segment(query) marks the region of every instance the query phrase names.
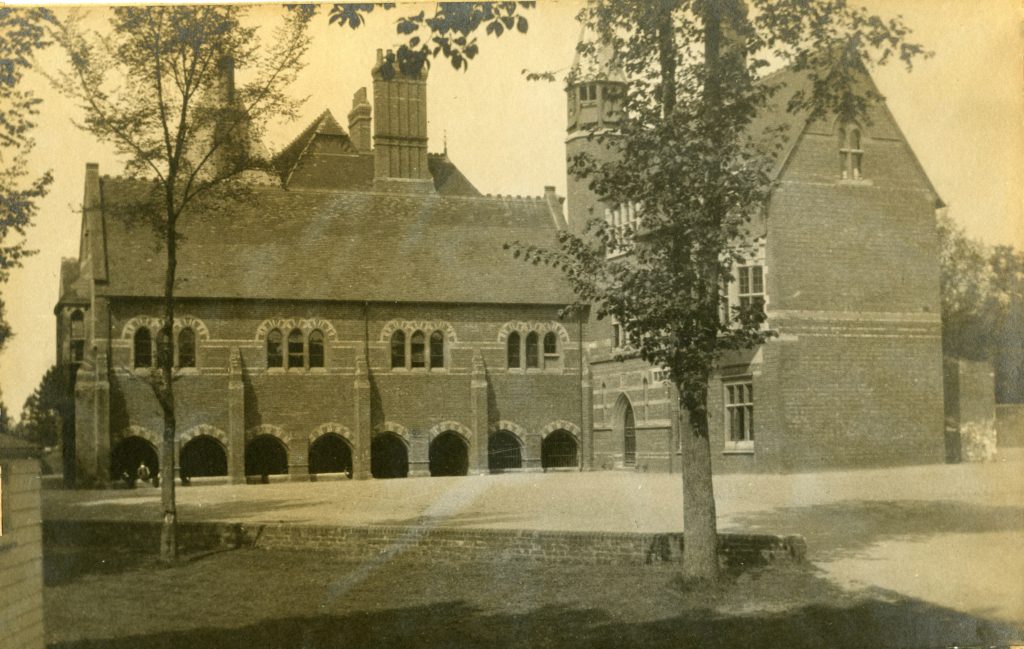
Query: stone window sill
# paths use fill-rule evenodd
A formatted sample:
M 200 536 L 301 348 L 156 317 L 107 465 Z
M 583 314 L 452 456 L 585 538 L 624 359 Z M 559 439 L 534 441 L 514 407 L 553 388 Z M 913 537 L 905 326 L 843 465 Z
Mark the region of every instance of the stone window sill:
M 754 443 L 752 442 L 727 442 L 724 450 L 722 454 L 750 455 L 754 454 Z

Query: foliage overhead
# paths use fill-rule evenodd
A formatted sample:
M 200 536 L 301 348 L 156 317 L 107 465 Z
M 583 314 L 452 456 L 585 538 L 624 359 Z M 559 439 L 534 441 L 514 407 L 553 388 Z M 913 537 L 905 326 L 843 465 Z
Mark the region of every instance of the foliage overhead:
M 615 71 L 622 116 L 615 133 L 592 133 L 591 138 L 612 152 L 609 157 L 580 153 L 571 160 L 571 174 L 586 180 L 607 206 L 630 206 L 639 218 L 630 224 L 613 226 L 596 213 L 582 232 L 562 232 L 557 250 L 512 246 L 516 253 L 535 263 L 547 263 L 563 269 L 582 303 L 595 305 L 598 317 L 613 316 L 625 330 L 639 357 L 669 370 L 691 414 L 705 414 L 705 394 L 711 370 L 723 352 L 752 347 L 770 336 L 759 307 L 736 308 L 721 318 L 721 286 L 731 278 L 733 266 L 751 258 L 774 185 L 773 168 L 788 134 L 783 127 L 759 128 L 758 117 L 776 93 L 786 91 L 778 75 L 766 74 L 772 62 L 780 62 L 806 82 L 788 90 L 787 110 L 808 119 L 827 115 L 866 120 L 871 103 L 881 99 L 865 80 L 865 68 L 897 59 L 908 65 L 926 51 L 905 39 L 910 30 L 898 20 L 884 20 L 839 0 L 809 2 L 805 0 L 682 0 L 672 3 L 618 0 L 588 5 L 579 15 L 589 36 L 578 47 L 582 64 L 569 74 L 568 83 L 590 79 L 593 70 Z
M 22 87 L 24 76 L 33 66 L 33 53 L 49 45 L 46 33 L 47 26 L 55 21 L 49 10 L 41 8 L 32 9 L 0 7 L 0 284 L 7 282 L 11 270 L 20 266 L 23 259 L 35 252 L 26 248 L 23 239 L 38 210 L 38 200 L 44 197 L 53 178 L 48 171 L 37 178 L 29 178 L 28 156 L 35 144 L 32 134 L 40 100 L 33 92 Z M 0 350 L 12 332 L 4 317 L 4 303 L 0 299 Z
M 475 35 L 482 28 L 486 35 L 497 38 L 508 32 L 527 33 L 529 25 L 525 10 L 535 7 L 535 2 L 441 2 L 434 5 L 431 10 L 423 10 L 416 14 L 399 17 L 396 23 L 396 32 L 406 40 L 397 50 L 388 52 L 380 70 L 386 79 L 400 70 L 403 74 L 416 74 L 438 56 L 446 58 L 455 70 L 465 70 L 479 52 L 479 44 Z M 344 27 L 358 28 L 365 23 L 368 14 L 376 9 L 393 10 L 397 4 L 346 3 L 333 5 L 329 11 L 329 22 Z

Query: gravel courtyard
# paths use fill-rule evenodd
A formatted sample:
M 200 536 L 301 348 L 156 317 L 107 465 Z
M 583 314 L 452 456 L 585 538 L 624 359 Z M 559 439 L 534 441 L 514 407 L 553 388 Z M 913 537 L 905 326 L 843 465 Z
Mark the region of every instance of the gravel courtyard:
M 1024 487 L 1024 462 L 1019 454 L 995 463 L 947 465 L 789 475 L 724 475 L 714 478 L 721 531 L 804 534 L 810 560 L 828 582 L 845 591 L 870 591 L 914 599 L 957 612 L 1024 626 Z M 349 525 L 426 525 L 545 530 L 666 532 L 681 530 L 681 492 L 679 475 L 598 472 L 529 474 L 355 482 L 286 482 L 263 485 L 194 486 L 178 489 L 182 520 L 309 523 Z M 159 519 L 158 489 L 142 488 L 134 490 L 78 491 L 45 490 L 43 503 L 45 519 Z

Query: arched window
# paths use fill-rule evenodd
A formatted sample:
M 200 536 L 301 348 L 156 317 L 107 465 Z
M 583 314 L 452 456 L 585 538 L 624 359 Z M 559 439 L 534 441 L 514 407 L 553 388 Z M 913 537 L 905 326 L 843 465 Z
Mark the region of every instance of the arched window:
M 410 346 L 411 368 L 422 368 L 426 367 L 425 337 L 422 331 L 417 331 L 412 334 L 410 341 Z
M 526 368 L 537 368 L 540 366 L 538 336 L 537 332 L 531 332 L 527 334 L 525 348 L 526 346 Z
M 304 353 L 304 344 L 302 331 L 295 329 L 288 336 L 287 350 L 288 352 L 288 368 L 303 368 L 305 364 Z
M 134 334 L 134 367 L 138 368 L 151 367 L 153 363 L 152 337 L 148 329 L 141 328 Z
M 84 359 L 85 337 L 84 315 L 81 310 L 77 310 L 71 315 L 70 322 L 70 350 L 72 363 L 79 363 Z
M 406 363 L 405 344 L 405 335 L 403 331 L 395 331 L 391 338 L 391 368 L 404 368 Z
M 839 129 L 841 170 L 841 178 L 856 180 L 862 178 L 862 171 L 861 167 L 863 155 L 863 151 L 861 147 L 861 130 L 855 125 L 847 125 Z
M 508 368 L 521 368 L 521 344 L 519 332 L 513 332 L 509 334 L 507 341 L 507 362 Z
M 178 366 L 184 368 L 194 368 L 196 365 L 196 355 L 195 336 L 194 331 L 190 328 L 183 328 L 178 335 Z
M 267 337 L 267 368 L 279 368 L 283 367 L 283 353 L 282 348 L 283 338 L 282 333 L 277 329 L 270 331 Z
M 444 368 L 444 336 L 441 331 L 436 331 L 431 334 L 429 343 L 430 363 L 431 368 Z
M 324 338 L 323 333 L 319 330 L 315 330 L 310 333 L 308 341 L 309 368 L 320 368 L 324 367 Z
M 543 343 L 543 351 L 545 355 L 557 355 L 557 335 L 553 332 L 549 332 L 544 336 Z

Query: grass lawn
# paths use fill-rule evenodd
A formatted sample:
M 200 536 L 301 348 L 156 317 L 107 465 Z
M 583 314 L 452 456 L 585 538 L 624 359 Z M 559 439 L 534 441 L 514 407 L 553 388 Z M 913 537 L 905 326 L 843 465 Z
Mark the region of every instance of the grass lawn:
M 377 562 L 355 562 L 337 554 L 250 550 L 229 551 L 194 557 L 173 568 L 158 567 L 153 556 L 66 547 L 47 547 L 45 604 L 48 641 L 51 648 L 180 649 L 257 649 L 343 647 L 573 647 L 907 647 L 1006 644 L 1024 638 L 1020 629 L 875 589 L 857 591 L 840 589 L 812 567 L 781 567 L 732 575 L 714 592 L 686 592 L 673 571 L 664 567 L 588 566 L 519 562 L 451 562 L 426 564 L 399 557 Z

